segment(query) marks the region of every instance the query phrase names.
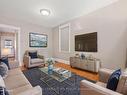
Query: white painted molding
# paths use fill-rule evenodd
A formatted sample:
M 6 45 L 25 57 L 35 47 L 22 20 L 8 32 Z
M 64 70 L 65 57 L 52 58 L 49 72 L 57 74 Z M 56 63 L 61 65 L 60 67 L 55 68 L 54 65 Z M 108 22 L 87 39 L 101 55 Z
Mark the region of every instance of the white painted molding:
M 0 24 L 0 27 L 4 28 L 13 29 L 14 29 L 17 34 L 18 32 L 18 57 L 19 65 L 22 66 L 21 55 L 20 54 L 22 53 L 20 52 L 21 50 L 20 43 L 21 45 L 20 41 L 20 37 L 21 31 L 20 27 L 16 27 L 11 25 L 4 24 Z
M 0 27 L 4 28 L 8 28 L 16 30 L 20 30 L 20 27 L 16 27 L 11 25 L 1 24 L 0 23 Z
M 70 62 L 69 61 L 57 58 L 54 58 L 54 60 L 59 62 L 64 63 L 70 65 Z

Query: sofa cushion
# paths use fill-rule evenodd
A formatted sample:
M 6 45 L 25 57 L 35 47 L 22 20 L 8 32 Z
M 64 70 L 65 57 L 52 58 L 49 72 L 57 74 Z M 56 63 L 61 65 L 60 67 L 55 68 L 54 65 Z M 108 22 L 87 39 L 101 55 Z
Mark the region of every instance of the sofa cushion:
M 13 94 L 16 95 L 19 93 L 23 92 L 31 88 L 32 88 L 32 86 L 28 84 L 24 86 L 23 86 L 13 89 Z
M 6 87 L 8 90 L 14 89 L 19 87 L 22 86 L 29 84 L 30 84 L 28 80 L 27 80 L 23 74 L 16 74 L 18 75 L 8 76 L 8 77 L 4 79 Z
M 31 59 L 31 64 L 39 63 L 43 63 L 44 61 L 41 59 L 37 58 L 35 59 Z
M 8 77 L 11 76 L 18 75 L 19 74 L 23 74 L 21 70 L 19 69 L 21 68 L 17 68 L 15 69 L 9 70 L 8 73 Z
M 40 86 L 36 86 L 27 90 L 17 94 L 18 95 L 43 95 L 42 92 L 42 88 Z
M 31 59 L 38 58 L 37 54 L 37 50 L 36 52 L 29 52 L 29 57 L 30 55 Z
M 110 77 L 108 81 L 106 89 L 107 88 L 111 90 L 116 91 L 119 80 L 119 78 L 121 74 L 121 69 L 117 69 L 119 70 L 114 71 Z
M 118 84 L 117 89 L 116 91 L 125 95 L 127 95 L 127 74 L 124 74 L 124 72 L 121 76 L 121 77 Z

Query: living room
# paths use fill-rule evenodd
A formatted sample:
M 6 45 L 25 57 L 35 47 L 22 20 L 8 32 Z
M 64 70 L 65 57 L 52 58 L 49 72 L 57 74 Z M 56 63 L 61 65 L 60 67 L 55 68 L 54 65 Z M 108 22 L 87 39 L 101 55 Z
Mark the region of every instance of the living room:
M 5 0 L 0 2 L 0 33 L 4 34 L 10 32 L 12 29 L 16 31 L 17 35 L 16 34 L 15 49 L 14 47 L 16 57 L 14 62 L 7 61 L 11 68 L 8 71 L 8 75 L 4 79 L 5 85 L 0 85 L 2 87 L 6 88 L 7 92 L 11 95 L 70 95 L 127 95 L 126 75 L 127 59 L 127 41 L 126 37 L 127 33 L 127 15 L 126 8 L 127 0 L 85 0 L 71 1 L 64 0 L 60 1 L 56 0 L 52 1 L 39 0 L 27 1 L 18 1 L 14 0 L 10 1 Z M 112 87 L 108 87 L 106 83 L 108 82 L 115 71 L 122 73 L 119 77 L 119 83 L 117 78 L 117 83 L 112 83 L 115 87 L 115 91 Z M 45 72 L 45 68 L 47 70 L 53 69 L 55 75 L 59 76 L 62 75 L 58 73 L 61 69 L 61 73 L 66 72 L 68 74 L 64 79 L 58 78 L 51 73 L 53 72 Z M 32 60 L 32 57 L 36 57 L 41 58 L 36 60 Z M 0 52 L 2 63 L 2 56 L 3 48 Z M 37 54 L 30 56 L 34 50 Z M 9 54 L 5 54 L 5 58 L 9 58 Z M 19 80 L 20 83 L 14 84 L 14 82 Z M 82 36 L 85 40 L 84 41 L 80 39 Z M 8 41 L 6 37 L 4 44 Z M 124 79 L 124 83 L 121 81 L 123 77 Z M 13 92 L 9 92 L 10 89 Z M 73 2 L 71 6 L 69 5 Z M 39 39 L 43 39 L 42 41 Z M 3 63 L 1 67 L 3 67 Z M 45 80 L 49 80 L 48 82 Z M 1 35 L 0 40 L 1 41 Z

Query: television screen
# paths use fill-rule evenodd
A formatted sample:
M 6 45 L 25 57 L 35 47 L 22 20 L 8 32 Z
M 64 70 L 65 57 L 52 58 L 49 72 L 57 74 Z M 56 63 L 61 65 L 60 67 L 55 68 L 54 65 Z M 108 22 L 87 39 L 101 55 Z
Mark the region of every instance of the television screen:
M 90 52 L 97 52 L 97 32 L 93 32 L 95 33 L 90 33 L 86 34 L 78 35 L 75 36 L 75 51 L 79 51 Z

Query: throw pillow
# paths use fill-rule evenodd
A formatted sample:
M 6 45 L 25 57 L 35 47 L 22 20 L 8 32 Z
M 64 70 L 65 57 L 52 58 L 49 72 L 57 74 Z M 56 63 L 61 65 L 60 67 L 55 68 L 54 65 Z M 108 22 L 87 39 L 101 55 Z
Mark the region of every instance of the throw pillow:
M 0 64 L 0 75 L 4 78 L 6 78 L 8 73 L 8 68 L 6 64 L 2 62 Z
M 1 86 L 0 87 L 0 95 L 9 95 L 8 91 L 6 90 L 7 89 Z
M 0 86 L 5 87 L 5 84 L 3 79 L 0 75 Z
M 123 94 L 123 95 L 127 95 L 127 74 L 123 72 L 120 77 L 119 84 L 118 82 L 117 90 L 116 91 Z
M 8 67 L 9 70 L 10 68 L 8 60 L 8 57 L 2 57 L 0 60 L 1 62 L 5 63 Z
M 111 90 L 116 91 L 119 80 L 121 73 L 121 69 L 117 69 L 119 70 L 114 71 L 111 75 L 108 80 L 107 87 L 107 88 Z
M 30 55 L 31 59 L 38 58 L 37 53 L 38 52 L 29 52 L 29 57 Z

